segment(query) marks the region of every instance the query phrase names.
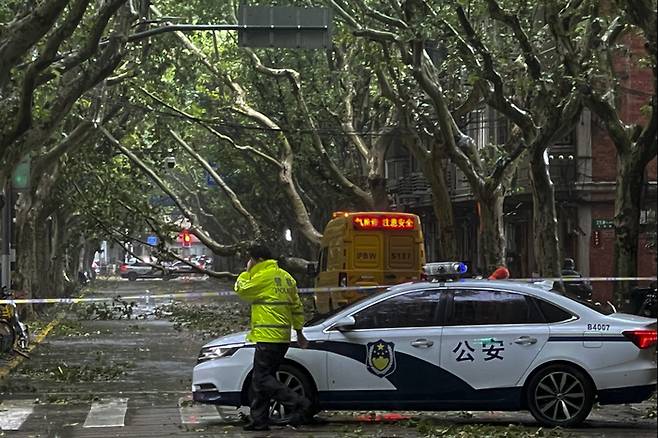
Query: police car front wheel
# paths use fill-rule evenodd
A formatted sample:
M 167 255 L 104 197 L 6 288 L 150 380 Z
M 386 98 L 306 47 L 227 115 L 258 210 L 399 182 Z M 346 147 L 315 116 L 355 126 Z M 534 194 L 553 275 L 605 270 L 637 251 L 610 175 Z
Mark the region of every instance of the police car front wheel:
M 289 364 L 282 364 L 277 374 L 277 379 L 293 391 L 311 401 L 313 407 L 315 407 L 317 398 L 314 388 L 307 375 L 296 367 Z M 286 424 L 290 421 L 294 407 L 285 405 L 276 401 L 272 400 L 270 407 L 270 424 Z M 314 408 L 312 413 L 317 413 Z
M 536 420 L 545 425 L 553 427 L 570 427 L 582 423 L 590 413 L 594 399 L 594 388 L 587 376 L 577 368 L 569 365 L 552 365 L 543 369 L 533 376 L 528 384 L 526 393 L 529 409 Z

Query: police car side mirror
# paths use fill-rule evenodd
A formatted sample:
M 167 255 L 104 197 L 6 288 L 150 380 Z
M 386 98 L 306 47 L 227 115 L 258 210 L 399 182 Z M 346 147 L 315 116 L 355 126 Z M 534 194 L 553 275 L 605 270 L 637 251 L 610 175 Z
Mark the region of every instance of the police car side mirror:
M 356 324 L 355 318 L 352 316 L 347 316 L 342 318 L 333 325 L 332 328 L 342 332 L 351 330 Z

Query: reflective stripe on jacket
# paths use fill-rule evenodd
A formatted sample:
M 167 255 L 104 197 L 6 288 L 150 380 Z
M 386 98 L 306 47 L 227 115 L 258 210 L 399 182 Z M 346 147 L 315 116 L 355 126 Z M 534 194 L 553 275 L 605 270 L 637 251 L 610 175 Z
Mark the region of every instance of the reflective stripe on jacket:
M 304 321 L 303 307 L 298 294 L 295 280 L 289 273 L 279 267 L 275 260 L 266 260 L 251 267 L 249 271 L 241 273 L 236 281 L 234 289 L 238 296 L 251 304 L 251 330 L 247 338 L 250 342 L 264 342 L 285 343 L 290 342 L 291 327 L 297 330 L 302 328 Z

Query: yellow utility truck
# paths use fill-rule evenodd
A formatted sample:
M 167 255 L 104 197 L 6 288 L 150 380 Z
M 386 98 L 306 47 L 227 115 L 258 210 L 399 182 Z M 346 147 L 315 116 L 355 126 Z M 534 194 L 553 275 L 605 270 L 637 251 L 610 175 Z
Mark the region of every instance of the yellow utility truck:
M 415 214 L 395 212 L 335 212 L 325 228 L 322 240 L 315 281 L 315 286 L 319 288 L 328 287 L 391 285 L 420 279 L 425 261 L 424 241 L 419 217 Z M 351 290 L 319 291 L 315 293 L 316 310 L 320 313 L 325 313 L 354 301 L 364 296 L 364 292 Z

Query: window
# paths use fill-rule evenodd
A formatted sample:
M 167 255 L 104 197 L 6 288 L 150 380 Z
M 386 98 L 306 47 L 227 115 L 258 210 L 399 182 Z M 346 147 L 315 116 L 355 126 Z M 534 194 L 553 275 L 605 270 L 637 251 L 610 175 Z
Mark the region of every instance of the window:
M 508 324 L 543 323 L 544 319 L 537 309 L 524 295 L 505 291 L 473 290 L 456 290 L 454 292 L 448 319 L 447 325 L 475 325 Z
M 441 292 L 437 290 L 427 290 L 407 293 L 390 298 L 373 305 L 353 315 L 356 321 L 355 329 L 393 328 L 410 327 L 426 327 L 439 325 L 439 313 Z
M 540 299 L 534 299 L 533 301 L 537 304 L 547 323 L 552 323 L 564 321 L 571 319 L 573 316 L 568 312 L 552 304 Z

